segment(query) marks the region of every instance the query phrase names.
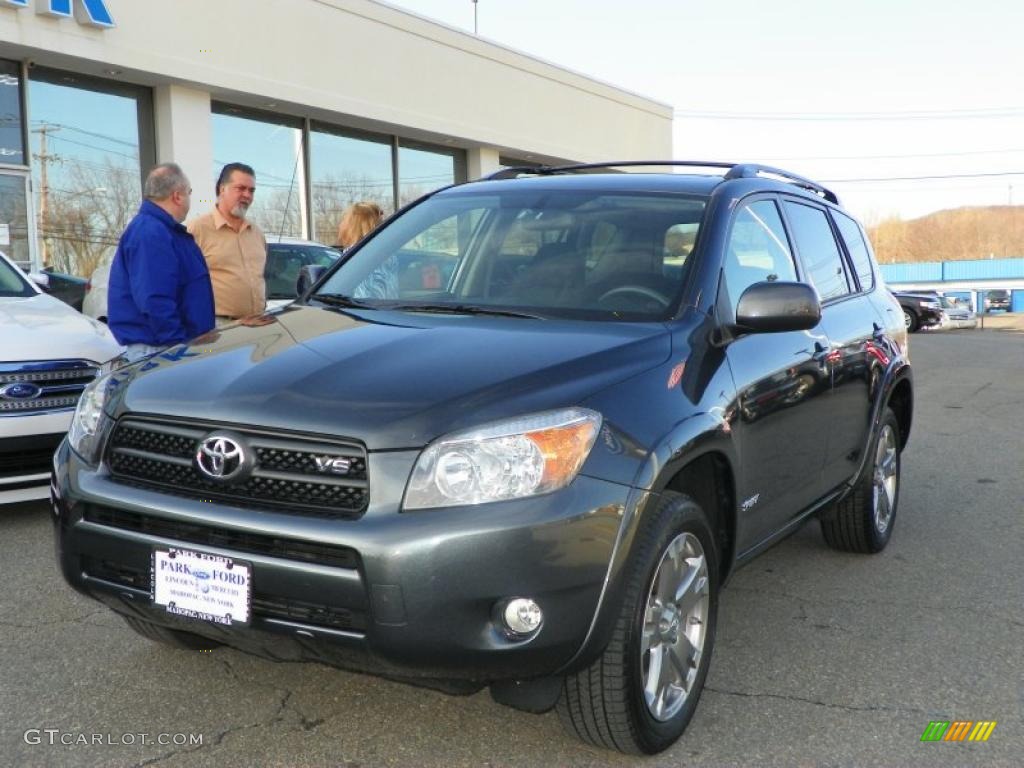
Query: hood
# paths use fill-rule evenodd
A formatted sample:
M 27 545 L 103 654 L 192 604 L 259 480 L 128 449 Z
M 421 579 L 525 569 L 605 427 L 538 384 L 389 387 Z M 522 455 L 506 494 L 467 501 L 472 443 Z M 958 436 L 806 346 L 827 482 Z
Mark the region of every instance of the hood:
M 70 359 L 83 359 L 99 363 L 103 363 L 119 354 L 121 348 L 112 337 L 106 326 L 85 316 L 59 300 L 42 293 L 31 297 L 0 297 L 0 361 L 24 361 Z
M 501 418 L 581 403 L 587 396 L 667 360 L 672 343 L 664 325 L 539 320 L 376 311 L 336 311 L 296 305 L 260 319 L 263 325 L 214 331 L 187 345 L 180 345 L 138 365 L 113 406 L 116 412 L 137 412 L 340 436 L 363 441 L 370 450 L 417 448 L 443 434 Z

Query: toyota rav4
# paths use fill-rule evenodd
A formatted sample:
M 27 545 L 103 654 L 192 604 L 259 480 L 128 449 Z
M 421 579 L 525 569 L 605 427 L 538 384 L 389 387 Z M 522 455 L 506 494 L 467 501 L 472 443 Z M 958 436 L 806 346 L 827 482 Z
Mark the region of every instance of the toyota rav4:
M 317 661 L 462 693 L 488 686 L 496 701 L 536 713 L 556 708 L 571 732 L 596 745 L 637 753 L 663 751 L 681 735 L 697 706 L 714 645 L 720 588 L 735 569 L 815 516 L 831 547 L 869 554 L 885 548 L 896 522 L 901 458 L 912 424 L 912 381 L 902 309 L 882 283 L 863 230 L 827 188 L 783 171 L 751 165 L 674 162 L 674 172 L 611 172 L 610 166 L 515 169 L 432 193 L 406 208 L 320 276 L 296 304 L 246 324 L 216 331 L 105 376 L 88 386 L 55 461 L 53 499 L 58 558 L 67 583 L 122 615 L 131 629 L 155 641 L 192 649 L 224 644 L 273 659 Z

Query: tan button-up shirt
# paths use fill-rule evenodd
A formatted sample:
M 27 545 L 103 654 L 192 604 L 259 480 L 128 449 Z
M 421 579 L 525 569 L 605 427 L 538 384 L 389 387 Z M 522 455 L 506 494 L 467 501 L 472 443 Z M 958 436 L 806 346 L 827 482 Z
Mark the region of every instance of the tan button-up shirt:
M 265 310 L 266 298 L 264 271 L 267 255 L 266 239 L 259 227 L 246 220 L 237 233 L 215 207 L 211 212 L 190 221 L 187 227 L 202 251 L 208 266 L 213 287 L 216 315 L 237 318 L 261 313 Z

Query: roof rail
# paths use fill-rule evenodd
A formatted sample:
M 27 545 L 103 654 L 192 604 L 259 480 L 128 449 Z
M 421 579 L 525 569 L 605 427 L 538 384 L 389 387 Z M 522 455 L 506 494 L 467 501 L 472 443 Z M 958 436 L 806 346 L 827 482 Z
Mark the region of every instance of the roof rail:
M 755 178 L 762 175 L 774 176 L 815 193 L 834 204 L 839 205 L 839 201 L 837 195 L 829 189 L 809 179 L 778 168 L 752 163 L 735 165 L 725 176 L 725 180 L 743 178 Z
M 502 169 L 482 178 L 481 180 L 495 180 L 513 178 L 521 174 L 550 175 L 595 169 L 623 167 L 658 166 L 672 166 L 701 167 L 730 169 L 735 167 L 735 163 L 703 161 L 660 160 L 646 161 L 631 160 L 607 162 L 570 164 L 559 166 L 542 165 L 538 166 L 523 166 Z
M 520 166 L 501 169 L 480 180 L 495 180 L 515 178 L 521 175 L 552 175 L 597 169 L 623 167 L 654 166 L 670 166 L 727 169 L 723 179 L 755 178 L 761 175 L 773 176 L 815 193 L 832 203 L 839 205 L 838 195 L 825 187 L 811 180 L 784 170 L 754 163 L 745 163 L 741 164 L 709 161 L 670 160 L 650 161 L 628 161 L 572 164 L 559 166 L 540 165 L 536 166 Z

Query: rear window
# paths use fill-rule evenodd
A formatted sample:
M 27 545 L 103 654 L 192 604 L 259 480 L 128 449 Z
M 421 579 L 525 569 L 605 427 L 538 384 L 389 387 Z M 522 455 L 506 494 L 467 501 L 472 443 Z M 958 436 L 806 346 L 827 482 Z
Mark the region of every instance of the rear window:
M 851 218 L 837 211 L 833 211 L 833 216 L 852 261 L 861 289 L 866 291 L 874 288 L 874 279 L 869 248 L 859 224 Z
M 824 210 L 807 205 L 786 201 L 785 206 L 787 215 L 791 224 L 796 245 L 811 282 L 818 291 L 823 302 L 849 293 L 850 289 L 842 257 Z

